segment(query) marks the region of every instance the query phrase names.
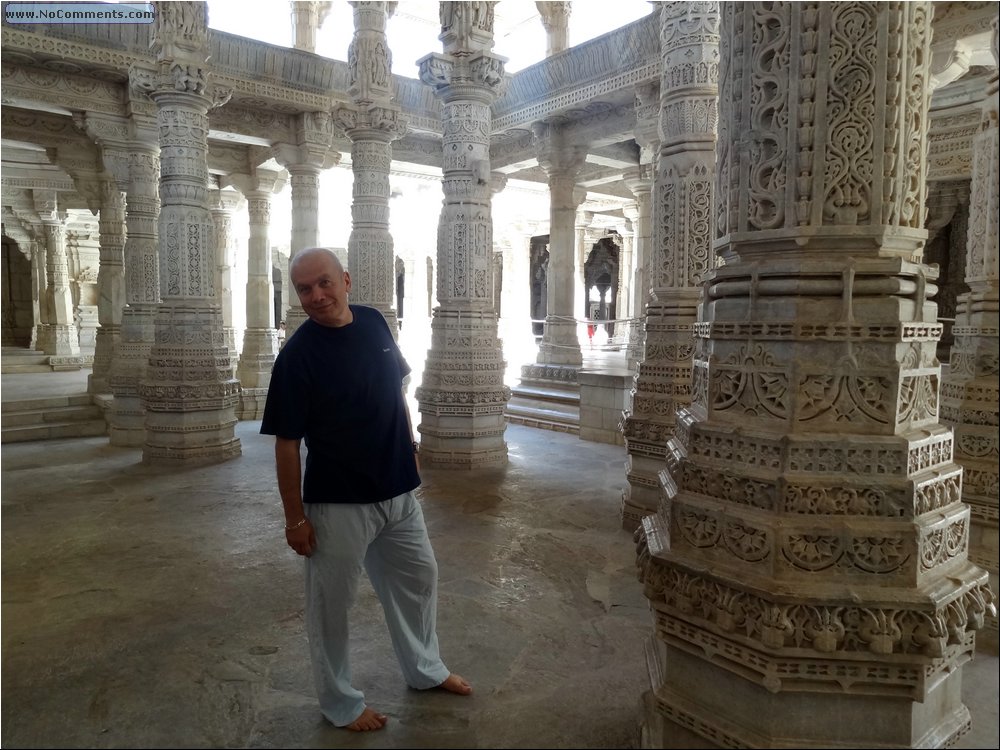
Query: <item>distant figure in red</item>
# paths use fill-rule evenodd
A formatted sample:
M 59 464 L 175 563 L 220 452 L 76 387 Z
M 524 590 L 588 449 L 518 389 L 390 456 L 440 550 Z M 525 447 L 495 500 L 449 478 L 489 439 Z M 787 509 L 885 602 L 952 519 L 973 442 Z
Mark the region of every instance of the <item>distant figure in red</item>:
M 590 348 L 593 348 L 593 338 L 596 330 L 596 326 L 593 322 L 587 325 L 587 333 L 590 345 Z

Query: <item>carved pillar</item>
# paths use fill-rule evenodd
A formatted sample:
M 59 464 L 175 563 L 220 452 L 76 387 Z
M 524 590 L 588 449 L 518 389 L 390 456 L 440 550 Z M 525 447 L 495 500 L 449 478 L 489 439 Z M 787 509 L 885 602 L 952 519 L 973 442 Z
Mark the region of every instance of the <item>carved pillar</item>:
M 296 142 L 292 144 L 278 144 L 273 150 L 273 156 L 289 173 L 292 209 L 290 259 L 304 249 L 319 246 L 319 180 L 321 172 L 336 165 L 340 160 L 340 153 L 332 150 L 333 119 L 328 112 L 307 112 L 298 116 L 296 123 Z M 293 290 L 288 296 L 289 306 L 286 316 L 286 341 L 307 318 Z
M 114 179 L 108 178 L 101 181 L 101 204 L 99 216 L 100 248 L 100 260 L 98 274 L 98 326 L 92 372 L 88 379 L 88 393 L 111 393 L 109 378 L 113 359 L 117 350 L 120 337 L 122 313 L 125 303 L 124 249 L 125 243 L 125 217 L 126 213 L 125 196 Z
M 650 294 L 644 313 L 644 354 L 635 379 L 631 411 L 623 424 L 628 456 L 626 466 L 628 483 L 622 495 L 622 526 L 628 530 L 634 529 L 644 515 L 655 512 L 659 503 L 659 472 L 663 469 L 668 438 L 674 433 L 676 409 L 690 402 L 691 384 L 692 326 L 695 322 L 700 280 L 711 266 L 710 225 L 718 87 L 718 4 L 669 2 L 661 5 L 660 28 L 662 64 L 659 116 L 659 148 L 652 205 L 653 240 L 647 268 Z M 638 196 L 645 197 L 645 185 L 637 174 L 630 181 Z
M 59 209 L 56 192 L 35 190 L 33 194 L 35 211 L 40 219 L 46 247 L 46 268 L 47 284 L 45 290 L 45 305 L 48 311 L 48 319 L 40 336 L 44 353 L 57 357 L 80 357 L 80 351 L 78 333 L 74 318 L 72 295 L 69 282 L 68 263 L 65 244 L 66 222 L 67 216 L 65 211 Z
M 961 469 L 951 460 L 953 433 L 938 423 L 938 384 L 933 269 L 915 261 L 922 244 L 931 3 L 748 3 L 722 5 L 715 247 L 727 263 L 706 274 L 696 334 L 691 405 L 680 408 L 662 479 L 662 503 L 637 532 L 639 572 L 655 616 L 653 678 L 644 732 L 654 746 L 681 724 L 721 745 L 748 747 L 944 747 L 967 730 L 970 714 L 961 701 L 961 666 L 969 658 L 985 614 L 994 608 L 985 573 L 968 561 L 969 509 L 961 501 Z
M 573 366 L 578 368 L 582 361 L 576 318 L 580 313 L 576 305 L 577 287 L 582 285 L 577 261 L 582 243 L 577 236 L 577 209 L 586 197 L 586 190 L 576 187 L 576 178 L 586 158 L 586 147 L 544 141 L 538 160 L 548 176 L 550 199 L 550 228 L 546 318 L 543 335 L 537 359 L 540 364 Z M 586 289 L 584 289 L 582 305 L 586 305 Z
M 593 212 L 576 210 L 574 217 L 574 239 L 573 266 L 572 273 L 574 284 L 570 300 L 571 317 L 577 319 L 588 318 L 590 305 L 589 290 L 586 280 L 585 264 L 595 241 L 591 227 L 593 223 L 594 216 Z M 586 198 L 586 190 L 581 188 L 574 190 L 573 196 L 577 209 Z M 574 320 L 577 343 L 580 339 L 581 325 Z M 552 193 L 550 188 L 550 198 Z
M 973 142 L 973 164 L 966 250 L 965 281 L 970 291 L 958 297 L 949 371 L 942 386 L 942 421 L 953 428 L 955 437 L 955 460 L 963 467 L 962 498 L 971 508 L 970 560 L 989 570 L 993 591 L 998 587 L 998 435 L 1000 392 L 1000 259 L 1000 221 L 1000 147 L 998 143 L 998 76 L 995 70 L 989 81 L 980 129 Z M 998 623 L 995 614 L 988 618 L 986 637 L 996 649 Z M 996 58 L 997 24 L 994 20 L 993 52 Z
M 47 286 L 46 273 L 46 251 L 43 243 L 33 238 L 25 242 L 25 247 L 29 251 L 31 260 L 31 283 L 33 324 L 31 338 L 30 349 L 38 351 L 44 351 L 45 328 L 48 318 L 48 311 L 45 302 L 45 290 Z
M 316 36 L 331 8 L 332 4 L 329 0 L 324 1 L 308 0 L 292 0 L 291 5 L 291 14 L 293 33 L 293 48 L 312 53 L 316 53 Z
M 233 216 L 243 202 L 243 197 L 234 190 L 219 189 L 210 191 L 210 209 L 213 220 L 216 254 L 216 285 L 222 314 L 225 339 L 234 377 L 239 358 L 236 342 L 236 333 L 233 323 L 233 267 L 236 257 L 236 240 L 233 229 Z
M 159 253 L 161 302 L 157 309 L 149 367 L 139 389 L 146 411 L 146 434 L 142 461 L 149 463 L 209 462 L 232 458 L 241 454 L 240 442 L 234 433 L 239 382 L 233 379 L 215 287 L 215 252 L 208 200 L 207 149 L 208 109 L 216 104 L 205 67 L 208 51 L 205 3 L 197 2 L 156 2 L 152 49 L 158 68 L 145 82 L 157 107 L 161 155 L 159 235 Z
M 652 233 L 652 210 L 651 197 L 653 185 L 653 168 L 649 165 L 641 165 L 625 174 L 625 183 L 636 200 L 634 207 L 625 206 L 625 216 L 632 222 L 635 250 L 632 306 L 633 314 L 638 320 L 632 329 L 635 336 L 630 336 L 627 354 L 630 369 L 637 372 L 640 363 L 645 356 L 645 306 L 651 290 L 649 277 L 654 244 Z
M 352 143 L 353 198 L 352 209 L 352 229 L 348 246 L 348 262 L 352 283 L 351 298 L 353 302 L 377 308 L 384 315 L 394 335 L 398 334 L 397 312 L 395 308 L 395 259 L 393 238 L 389 231 L 390 170 L 392 158 L 392 141 L 406 133 L 406 125 L 398 107 L 391 104 L 391 84 L 389 53 L 385 34 L 387 2 L 352 2 L 355 31 L 348 53 L 352 104 L 339 107 L 335 113 L 337 124 L 343 128 Z
M 442 104 L 443 132 L 443 205 L 438 232 L 437 259 L 437 301 L 431 325 L 431 346 L 416 397 L 421 415 L 421 462 L 436 466 L 469 469 L 507 464 L 504 409 L 511 392 L 504 382 L 505 367 L 493 304 L 491 198 L 489 148 L 492 105 L 504 76 L 504 60 L 492 54 L 494 2 L 452 2 L 440 4 L 444 54 L 434 53 L 420 60 L 420 80 L 433 87 Z
M 148 118 L 139 115 L 131 117 L 130 128 L 132 140 L 128 156 L 128 187 L 126 193 L 126 237 L 124 250 L 125 300 L 119 339 L 108 377 L 114 400 L 108 414 L 110 444 L 118 446 L 141 446 L 145 441 L 145 410 L 139 390 L 140 384 L 144 379 L 155 334 L 155 317 L 159 298 L 158 222 L 159 216 L 159 147 L 153 122 Z
M 274 292 L 269 235 L 271 215 L 271 195 L 283 189 L 287 176 L 284 172 L 255 168 L 252 175 L 232 175 L 227 179 L 242 192 L 247 201 L 249 222 L 247 283 L 246 281 L 246 323 L 241 354 L 236 374 L 240 384 L 240 401 L 236 412 L 239 419 L 252 420 L 261 419 L 272 367 L 278 350 L 277 332 L 274 311 Z
M 572 2 L 559 2 L 547 0 L 547 1 L 535 3 L 540 15 L 541 20 L 546 32 L 546 58 L 569 48 L 569 22 L 572 6 Z

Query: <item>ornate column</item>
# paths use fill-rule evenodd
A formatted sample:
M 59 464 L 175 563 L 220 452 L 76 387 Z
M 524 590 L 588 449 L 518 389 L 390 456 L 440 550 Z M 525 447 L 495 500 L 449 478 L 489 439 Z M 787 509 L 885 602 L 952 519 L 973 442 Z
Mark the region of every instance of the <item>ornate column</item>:
M 120 337 L 122 312 L 125 304 L 124 252 L 125 240 L 125 194 L 121 192 L 115 179 L 107 177 L 101 181 L 101 205 L 99 215 L 100 249 L 100 262 L 98 272 L 98 323 L 92 372 L 88 379 L 88 393 L 102 394 L 111 392 L 109 379 L 113 358 L 117 350 Z
M 35 211 L 40 219 L 46 247 L 46 268 L 47 284 L 45 288 L 45 305 L 48 311 L 48 320 L 44 325 L 40 336 L 43 352 L 54 357 L 80 357 L 80 351 L 77 328 L 74 320 L 72 295 L 69 283 L 68 264 L 65 246 L 66 212 L 59 209 L 56 192 L 34 190 L 33 195 Z
M 249 221 L 248 254 L 248 267 L 246 287 L 246 323 L 241 354 L 235 376 L 240 382 L 240 396 L 236 414 L 241 420 L 256 420 L 262 418 L 271 371 L 278 351 L 277 331 L 274 310 L 274 292 L 269 235 L 271 196 L 283 189 L 287 176 L 285 172 L 255 167 L 249 175 L 231 175 L 226 181 L 238 188 L 247 201 Z
M 216 254 L 216 282 L 222 314 L 225 339 L 234 376 L 239 359 L 236 343 L 236 332 L 233 325 L 232 270 L 236 255 L 236 241 L 233 229 L 233 216 L 243 202 L 243 198 L 236 190 L 217 189 L 210 192 L 210 209 L 213 220 Z
M 574 190 L 573 200 L 578 201 L 576 205 L 577 209 L 574 215 L 574 246 L 572 275 L 574 280 L 574 285 L 570 304 L 571 316 L 576 319 L 589 317 L 589 289 L 586 282 L 585 264 L 595 241 L 594 234 L 591 228 L 595 214 L 591 211 L 583 211 L 578 208 L 586 198 L 586 190 L 581 188 Z M 580 334 L 582 325 L 573 320 L 576 333 L 576 341 L 580 342 Z M 592 235 L 588 238 L 588 229 Z M 552 192 L 550 187 L 550 198 Z
M 955 437 L 955 461 L 963 467 L 962 498 L 971 508 L 971 535 L 969 539 L 969 559 L 989 571 L 993 591 L 998 588 L 998 435 L 1000 392 L 1000 259 L 1000 169 L 998 76 L 995 70 L 989 81 L 980 129 L 973 142 L 973 163 L 965 262 L 965 281 L 971 291 L 958 297 L 949 371 L 942 385 L 942 421 L 953 428 Z M 986 635 L 995 649 L 998 639 L 996 615 L 988 617 Z M 997 58 L 997 24 L 994 20 L 993 51 Z
M 538 363 L 548 365 L 565 365 L 578 368 L 582 362 L 576 318 L 580 313 L 575 300 L 577 287 L 582 285 L 581 275 L 577 270 L 577 262 L 579 242 L 577 236 L 577 210 L 587 195 L 585 189 L 577 187 L 576 180 L 587 153 L 586 147 L 564 144 L 558 136 L 552 137 L 546 125 L 535 128 L 541 139 L 539 162 L 547 173 L 550 199 L 549 255 L 546 318 L 538 355 Z
M 85 132 L 97 146 L 102 173 L 87 177 L 73 170 L 71 174 L 78 191 L 86 197 L 90 208 L 99 215 L 100 255 L 98 274 L 98 318 L 92 372 L 88 380 L 88 392 L 93 393 L 111 393 L 109 377 L 120 339 L 123 309 L 126 305 L 124 259 L 126 206 L 124 193 L 128 185 L 129 122 L 125 117 L 87 113 L 74 116 L 77 127 Z
M 352 282 L 351 301 L 380 309 L 395 336 L 399 333 L 395 297 L 394 243 L 389 228 L 390 169 L 392 158 L 392 142 L 406 133 L 406 123 L 400 115 L 400 108 L 392 104 L 390 60 L 385 31 L 388 4 L 384 2 L 352 2 L 355 31 L 348 52 L 351 104 L 338 107 L 335 113 L 336 121 L 352 142 L 353 199 L 352 208 L 352 227 L 348 247 L 348 264 Z
M 118 344 L 108 377 L 114 400 L 108 414 L 110 444 L 118 446 L 141 446 L 145 441 L 145 409 L 139 390 L 149 364 L 149 355 L 155 336 L 155 319 L 159 298 L 158 222 L 160 206 L 159 193 L 160 158 L 155 123 L 149 115 L 134 114 L 130 119 L 131 142 L 128 155 L 128 187 L 126 193 L 126 237 L 124 250 L 125 301 Z M 137 84 L 147 76 L 137 70 L 131 74 L 134 85 L 131 90 L 136 100 L 132 107 L 142 107 Z
M 635 335 L 630 337 L 627 355 L 630 369 L 638 371 L 639 364 L 645 356 L 645 306 L 651 290 L 649 278 L 652 252 L 654 241 L 652 234 L 652 209 L 651 198 L 654 168 L 650 165 L 641 165 L 625 174 L 625 183 L 636 200 L 634 205 L 624 207 L 624 214 L 632 224 L 634 239 L 635 270 L 632 289 L 633 315 L 640 319 L 633 328 Z
M 145 378 L 139 386 L 146 412 L 146 435 L 143 447 L 143 462 L 164 464 L 219 461 L 241 455 L 240 441 L 234 434 L 239 383 L 233 378 L 215 286 L 215 256 L 211 218 L 208 206 L 207 141 L 209 126 L 207 112 L 216 102 L 205 65 L 208 57 L 206 6 L 202 2 L 156 2 L 151 50 L 157 61 L 157 73 L 145 82 L 157 109 L 161 155 L 159 235 L 160 302 L 155 318 L 155 337 Z
M 569 19 L 573 3 L 568 2 L 544 1 L 535 3 L 540 15 L 541 20 L 546 32 L 546 58 L 569 48 Z
M 662 503 L 637 532 L 639 573 L 656 618 L 645 736 L 653 747 L 680 724 L 726 747 L 945 747 L 968 729 L 969 712 L 961 702 L 961 676 L 987 612 L 994 609 L 985 573 L 968 561 L 969 508 L 961 502 L 961 470 L 952 460 L 953 434 L 938 422 L 939 365 L 935 356 L 934 269 L 918 262 L 922 244 L 931 3 L 745 3 L 722 5 L 715 248 L 726 264 L 706 274 L 696 334 L 691 405 L 680 408 L 661 481 Z
M 292 210 L 290 259 L 302 250 L 320 245 L 318 224 L 319 206 L 319 181 L 321 172 L 334 166 L 340 161 L 340 153 L 332 149 L 333 119 L 329 112 L 307 112 L 298 116 L 296 122 L 295 143 L 288 144 L 282 143 L 276 145 L 272 152 L 273 157 L 289 172 Z M 289 307 L 286 317 L 286 341 L 306 319 L 296 294 L 292 291 L 289 295 Z
M 626 464 L 627 484 L 622 494 L 622 527 L 632 531 L 644 515 L 655 512 L 659 503 L 659 472 L 664 468 L 668 440 L 674 432 L 677 407 L 690 403 L 691 387 L 692 326 L 695 322 L 700 280 L 711 266 L 710 231 L 718 91 L 718 3 L 667 2 L 661 5 L 660 26 L 662 65 L 659 113 L 659 147 L 652 203 L 653 240 L 648 265 L 649 298 L 644 311 L 644 354 L 635 379 L 631 412 L 626 417 L 623 428 L 628 456 Z M 642 174 L 633 174 L 628 183 L 638 197 L 648 196 Z
M 492 103 L 498 95 L 504 72 L 504 59 L 492 54 L 494 2 L 448 2 L 440 5 L 444 54 L 433 53 L 420 60 L 420 77 L 442 102 L 443 134 L 443 205 L 438 231 L 437 254 L 437 301 L 432 321 L 431 346 L 416 397 L 421 415 L 421 462 L 440 467 L 471 469 L 507 464 L 504 409 L 511 392 L 504 382 L 505 367 L 493 303 L 492 254 L 493 250 L 489 148 Z
M 291 14 L 293 33 L 293 49 L 316 53 L 316 36 L 331 8 L 332 4 L 329 0 L 322 1 L 310 0 L 292 0 L 291 5 Z
M 45 336 L 45 328 L 48 318 L 48 310 L 45 301 L 45 290 L 47 286 L 46 265 L 46 250 L 43 242 L 39 242 L 35 237 L 35 233 L 31 232 L 29 241 L 25 243 L 26 249 L 30 252 L 31 264 L 31 275 L 32 309 L 34 324 L 32 331 L 30 349 L 43 352 Z

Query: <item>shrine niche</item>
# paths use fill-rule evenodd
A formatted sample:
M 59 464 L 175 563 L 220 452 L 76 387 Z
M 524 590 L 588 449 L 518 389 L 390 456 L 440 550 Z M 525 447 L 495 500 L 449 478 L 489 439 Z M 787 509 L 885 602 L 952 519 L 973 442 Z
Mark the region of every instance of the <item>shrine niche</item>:
M 530 245 L 530 297 L 529 301 L 532 332 L 536 337 L 542 336 L 544 331 L 544 321 L 547 315 L 547 297 L 549 254 L 549 235 L 541 235 L 531 238 Z
M 621 247 L 617 240 L 618 234 L 614 232 L 600 239 L 593 246 L 584 265 L 584 275 L 586 294 L 586 307 L 583 315 L 590 320 L 613 321 L 605 324 L 606 332 L 609 337 L 614 334 L 614 320 L 616 316 L 617 298 L 619 287 L 619 262 Z M 598 300 L 592 300 L 593 289 L 597 290 Z

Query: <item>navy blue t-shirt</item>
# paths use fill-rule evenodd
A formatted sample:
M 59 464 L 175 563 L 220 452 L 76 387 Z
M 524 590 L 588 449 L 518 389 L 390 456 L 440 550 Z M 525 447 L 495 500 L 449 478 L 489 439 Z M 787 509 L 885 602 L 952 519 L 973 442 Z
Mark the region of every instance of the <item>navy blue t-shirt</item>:
M 381 313 L 372 307 L 349 305 L 355 319 L 344 327 L 327 327 L 307 319 L 283 346 L 274 364 L 260 433 L 291 439 L 304 439 L 307 449 L 302 501 L 313 503 L 378 503 L 414 489 L 420 484 L 401 382 L 410 371 Z

